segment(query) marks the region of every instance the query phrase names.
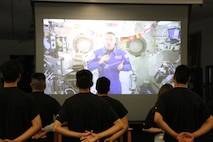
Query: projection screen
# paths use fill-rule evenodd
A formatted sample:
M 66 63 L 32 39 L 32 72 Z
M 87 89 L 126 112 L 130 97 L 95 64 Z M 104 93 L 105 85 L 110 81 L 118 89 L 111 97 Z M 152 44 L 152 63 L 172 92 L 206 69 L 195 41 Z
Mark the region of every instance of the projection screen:
M 65 99 L 78 92 L 78 90 L 75 86 L 75 74 L 77 70 L 84 68 L 88 69 L 87 63 L 88 63 L 94 50 L 102 46 L 101 39 L 106 32 L 115 32 L 116 38 L 117 46 L 125 51 L 129 59 L 132 66 L 131 70 L 123 73 L 120 77 L 124 89 L 122 93 L 112 94 L 110 96 L 119 100 L 125 105 L 129 112 L 127 117 L 131 121 L 140 121 L 144 120 L 149 110 L 156 102 L 158 89 L 163 84 L 167 82 L 172 84 L 172 78 L 176 65 L 187 63 L 187 47 L 188 21 L 189 5 L 185 4 L 179 5 L 171 5 L 162 4 L 158 5 L 152 4 L 97 3 L 79 3 L 41 2 L 35 1 L 34 4 L 36 39 L 36 71 L 45 73 L 47 77 L 47 87 L 46 92 L 58 100 L 62 104 Z M 95 77 L 98 77 L 98 69 L 93 71 Z M 93 87 L 92 92 L 96 93 Z

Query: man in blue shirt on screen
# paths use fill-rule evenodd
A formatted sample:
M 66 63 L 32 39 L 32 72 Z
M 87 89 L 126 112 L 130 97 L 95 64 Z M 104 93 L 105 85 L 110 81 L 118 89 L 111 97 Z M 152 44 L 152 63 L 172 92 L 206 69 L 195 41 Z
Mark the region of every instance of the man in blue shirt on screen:
M 122 88 L 119 76 L 120 71 L 128 71 L 132 70 L 132 67 L 129 60 L 128 54 L 124 51 L 116 47 L 116 41 L 115 34 L 111 32 L 107 32 L 104 36 L 104 47 L 99 49 L 95 50 L 90 61 L 89 61 L 87 66 L 89 70 L 93 70 L 98 69 L 99 77 L 103 77 L 104 76 L 108 78 L 111 82 L 109 94 L 122 94 Z

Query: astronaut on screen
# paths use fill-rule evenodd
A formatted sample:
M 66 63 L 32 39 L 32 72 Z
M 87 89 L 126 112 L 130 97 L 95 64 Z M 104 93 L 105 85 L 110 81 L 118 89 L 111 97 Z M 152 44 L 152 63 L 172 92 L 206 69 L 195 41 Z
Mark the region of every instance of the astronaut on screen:
M 99 77 L 105 76 L 105 77 L 109 78 L 111 82 L 109 94 L 122 94 L 122 86 L 121 84 L 119 75 L 120 71 L 128 71 L 132 70 L 132 67 L 129 60 L 128 54 L 124 51 L 116 47 L 116 41 L 115 34 L 111 32 L 107 32 L 104 36 L 104 47 L 96 50 L 93 52 L 92 56 L 87 65 L 87 67 L 89 70 L 93 70 L 98 69 Z

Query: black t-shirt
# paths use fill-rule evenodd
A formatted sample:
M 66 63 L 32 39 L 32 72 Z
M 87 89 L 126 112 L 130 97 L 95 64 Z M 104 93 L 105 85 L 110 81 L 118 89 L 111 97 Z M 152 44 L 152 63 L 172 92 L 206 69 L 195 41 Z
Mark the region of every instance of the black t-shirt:
M 159 127 L 155 124 L 154 119 L 154 115 L 157 107 L 156 106 L 152 107 L 149 111 L 149 112 L 146 117 L 146 118 L 141 127 L 147 129 L 153 127 L 157 128 Z
M 210 130 L 212 131 L 210 131 L 206 134 L 205 141 L 203 142 L 213 142 L 213 129 Z M 207 101 L 207 105 L 210 110 L 212 115 L 213 115 L 213 100 L 211 99 Z
M 62 108 L 57 119 L 58 120 L 62 123 L 67 121 L 68 127 L 69 129 L 74 131 L 81 132 L 85 132 L 85 130 L 93 130 L 93 132 L 98 133 L 103 131 L 112 126 L 114 121 L 115 121 L 119 118 L 108 102 L 104 99 L 91 93 L 79 93 L 67 99 L 62 106 Z M 70 141 L 75 142 L 80 142 L 80 138 L 70 138 Z
M 1 88 L 0 91 L 0 138 L 3 139 L 13 139 L 17 137 L 26 131 L 32 124 L 31 125 L 31 120 L 32 120 L 39 114 L 35 104 L 35 101 L 32 96 L 15 87 L 11 87 L 9 88 Z
M 46 94 L 43 93 L 45 92 L 34 92 L 30 94 L 35 98 L 39 110 L 42 123 L 42 127 L 46 127 L 45 126 L 50 124 L 53 123 L 53 117 L 57 117 L 56 116 L 59 112 L 61 107 L 57 100 Z M 49 132 L 48 134 L 47 132 L 47 137 L 42 139 L 43 142 L 44 140 L 45 139 L 49 141 L 53 141 L 54 140 L 54 136 L 53 132 Z M 38 141 L 42 141 L 40 139 L 36 140 L 32 140 L 38 142 Z
M 116 113 L 118 114 L 119 118 L 122 118 L 127 115 L 128 111 L 127 110 L 121 102 L 115 99 L 108 96 L 101 96 L 108 101 Z
M 53 121 L 53 116 L 56 116 L 59 112 L 61 107 L 57 100 L 48 95 L 47 95 L 42 92 L 34 92 L 30 94 L 35 98 L 40 114 L 42 122 L 42 127 L 43 127 L 52 123 Z
M 213 99 L 207 101 L 207 106 L 208 106 L 210 110 L 212 115 L 213 115 Z
M 166 92 L 164 95 L 160 96 L 160 97 L 157 103 L 157 109 L 156 111 L 160 113 L 163 117 L 164 120 L 174 131 L 179 132 L 193 132 L 199 128 L 210 116 L 211 114 L 207 106 L 204 102 L 199 95 L 187 88 L 175 88 Z M 169 135 L 165 134 L 164 138 L 166 142 L 177 142 L 177 140 Z

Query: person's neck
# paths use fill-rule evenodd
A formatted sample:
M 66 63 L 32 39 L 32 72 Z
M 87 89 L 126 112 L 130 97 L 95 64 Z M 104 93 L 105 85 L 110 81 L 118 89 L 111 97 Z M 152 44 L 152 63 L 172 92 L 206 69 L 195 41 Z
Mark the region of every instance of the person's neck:
M 83 88 L 79 89 L 79 93 L 89 93 L 90 91 L 90 89 L 89 88 L 83 89 L 81 89 Z
M 101 96 L 108 96 L 108 94 L 101 94 L 99 93 L 96 95 Z
M 187 88 L 188 88 L 187 84 L 177 83 L 176 84 L 175 82 L 174 87 Z
M 44 90 L 38 90 L 34 89 L 34 90 L 31 91 L 33 92 L 44 92 Z
M 7 83 L 9 82 L 4 82 L 4 87 L 17 87 L 17 82 L 11 82 Z

